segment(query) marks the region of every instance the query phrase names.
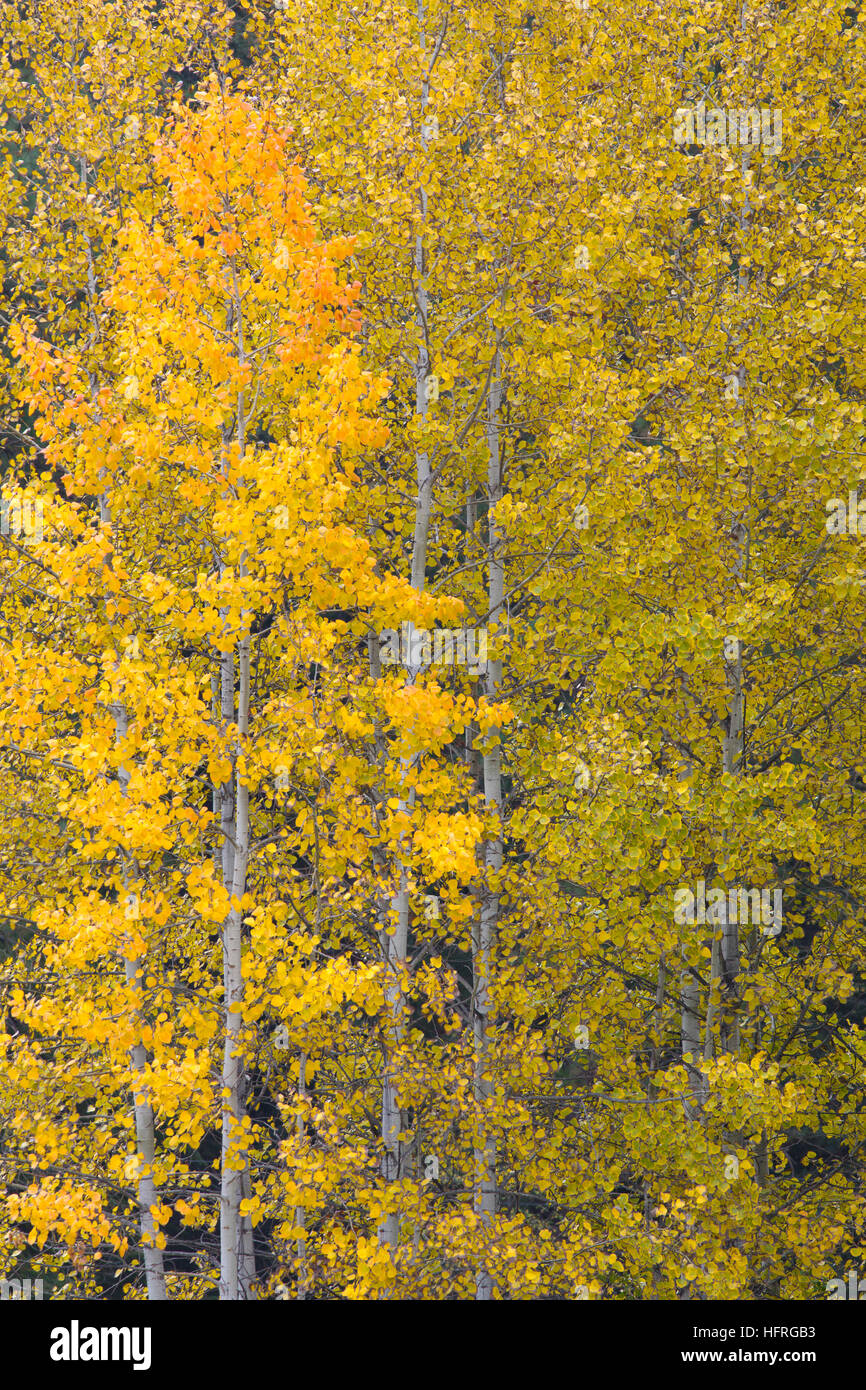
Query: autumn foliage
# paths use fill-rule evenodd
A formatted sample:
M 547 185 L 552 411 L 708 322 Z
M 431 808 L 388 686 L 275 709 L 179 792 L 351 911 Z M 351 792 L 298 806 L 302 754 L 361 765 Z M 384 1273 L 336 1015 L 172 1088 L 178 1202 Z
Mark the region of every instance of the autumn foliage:
M 865 95 L 862 26 L 842 5 L 762 6 L 554 5 L 378 6 L 86 0 L 73 14 L 21 13 L 1 73 L 3 497 L 43 519 L 39 537 L 6 525 L 0 543 L 0 1274 L 42 1276 L 50 1298 L 809 1299 L 866 1254 L 862 1154 L 866 1136 L 862 532 L 830 533 L 827 500 L 857 493 L 863 474 L 863 153 L 852 114 Z M 782 111 L 782 151 L 677 144 L 673 119 L 712 85 L 717 106 Z M 484 633 L 486 664 L 432 659 L 440 631 Z M 738 906 L 763 889 L 783 894 L 779 931 Z M 696 909 L 714 891 L 727 919 Z

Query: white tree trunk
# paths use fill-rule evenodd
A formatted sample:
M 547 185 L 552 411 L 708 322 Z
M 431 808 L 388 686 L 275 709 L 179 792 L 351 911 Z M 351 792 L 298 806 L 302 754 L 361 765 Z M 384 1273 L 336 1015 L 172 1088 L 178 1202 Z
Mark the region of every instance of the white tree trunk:
M 220 788 L 223 880 L 232 900 L 223 927 L 223 976 L 226 1017 L 223 1055 L 220 1220 L 220 1301 L 234 1301 L 251 1298 L 254 1263 L 251 1223 L 239 1212 L 242 1199 L 250 1194 L 250 1176 L 246 1156 L 232 1152 L 232 1147 L 242 1135 L 246 1093 L 246 1072 L 240 1045 L 241 1022 L 245 992 L 242 971 L 242 901 L 246 888 L 249 857 L 249 795 L 241 760 L 249 730 L 250 706 L 250 638 L 244 635 L 237 643 L 238 694 L 237 705 L 237 742 L 234 752 L 234 806 L 230 802 L 231 789 Z M 229 327 L 235 329 L 239 365 L 245 365 L 243 306 L 233 262 L 229 263 L 231 292 L 227 308 Z M 234 660 L 231 653 L 222 655 L 220 665 L 221 710 L 224 722 L 234 715 Z M 245 452 L 246 414 L 244 393 L 240 392 L 237 399 L 236 434 L 241 470 Z M 239 580 L 246 574 L 243 555 L 238 564 Z M 241 623 L 245 626 L 249 614 L 243 613 Z
M 390 902 L 391 932 L 380 931 L 383 964 L 385 968 L 385 994 L 387 1009 L 381 1119 L 381 1136 L 383 1147 L 381 1171 L 386 1182 L 399 1181 L 405 1174 L 410 1147 L 401 1137 L 404 1117 L 397 1099 L 397 1078 L 392 1060 L 405 1035 L 405 1012 L 402 983 L 407 958 L 409 905 L 408 872 L 405 865 L 400 865 L 400 887 Z M 426 188 L 419 189 L 422 227 L 416 238 L 415 263 L 417 282 L 417 321 L 420 337 L 415 373 L 416 413 L 423 421 L 427 412 L 427 381 L 430 365 L 427 344 L 428 321 L 427 272 L 423 233 L 429 212 Z M 418 451 L 416 455 L 416 511 L 411 562 L 410 584 L 420 593 L 425 589 L 427 546 L 432 496 L 432 475 L 427 451 Z M 379 1243 L 395 1249 L 399 1239 L 400 1212 L 386 1214 L 378 1227 Z M 429 79 L 422 81 L 421 116 L 422 144 L 427 147 L 426 111 L 429 95 Z M 419 41 L 423 53 L 426 47 L 424 0 L 418 0 Z M 411 811 L 414 805 L 414 792 L 398 802 L 401 811 Z M 415 672 L 410 672 L 408 683 L 414 682 Z M 408 773 L 412 760 L 407 760 L 404 766 Z
M 386 1182 L 397 1182 L 403 1177 L 407 1147 L 401 1136 L 404 1116 L 397 1100 L 398 1079 L 393 1058 L 405 1035 L 405 1013 L 401 980 L 406 960 L 408 939 L 408 904 L 407 871 L 401 866 L 401 888 L 391 901 L 391 912 L 396 915 L 396 928 L 390 936 L 382 931 L 381 940 L 386 973 L 385 996 L 387 1010 L 381 1120 L 381 1135 L 383 1144 L 382 1175 Z M 383 1218 L 378 1231 L 379 1242 L 396 1249 L 399 1238 L 400 1212 L 392 1211 Z M 408 804 L 401 801 L 401 810 L 408 809 Z
M 159 1204 L 159 1196 L 153 1177 L 155 1157 L 155 1137 L 154 1116 L 146 1085 L 142 1082 L 135 1087 L 134 1119 L 138 1154 L 143 1164 L 139 1174 L 137 1190 L 148 1301 L 163 1301 L 167 1300 L 163 1253 L 155 1244 L 157 1229 L 150 1208 Z M 145 1046 L 139 1040 L 131 1050 L 132 1065 L 137 1077 L 143 1077 L 147 1059 Z M 124 958 L 126 980 L 133 986 L 143 972 L 143 962 Z
M 498 736 L 494 746 L 483 754 L 483 784 L 486 807 L 496 820 L 496 831 L 485 841 L 485 882 L 482 889 L 480 910 L 473 934 L 473 978 L 474 1094 L 481 1131 L 474 1157 L 475 1175 L 475 1212 L 486 1226 L 496 1212 L 496 1147 L 494 1137 L 486 1130 L 490 1119 L 484 1115 L 494 1091 L 489 1062 L 488 1020 L 490 1009 L 490 979 L 491 953 L 498 922 L 499 895 L 490 889 L 488 878 L 500 870 L 503 862 L 502 821 L 501 752 Z M 496 508 L 502 494 L 501 460 L 499 438 L 499 414 L 501 398 L 501 370 L 500 349 L 497 343 L 488 396 L 487 423 L 488 472 L 488 623 L 498 628 L 504 608 L 504 567 L 501 554 L 502 539 L 497 529 Z M 490 659 L 486 677 L 486 696 L 491 703 L 497 700 L 502 678 L 502 661 Z M 476 1272 L 476 1300 L 485 1301 L 492 1299 L 493 1279 L 482 1261 Z
M 684 1100 L 684 1110 L 689 1118 L 698 1118 L 697 1110 L 702 1104 L 705 1097 L 705 1082 L 699 1067 L 701 1056 L 701 1045 L 700 984 L 690 970 L 686 969 L 680 974 L 679 989 L 681 1020 L 681 1058 L 694 1100 L 694 1105 Z M 692 770 L 691 758 L 684 754 L 679 780 L 685 781 L 690 777 Z
M 223 928 L 223 968 L 226 1017 L 222 1076 L 223 1110 L 221 1160 L 220 1237 L 221 1250 L 220 1301 L 235 1301 L 249 1293 L 240 1286 L 243 1247 L 240 1205 L 243 1195 L 246 1161 L 231 1155 L 231 1142 L 239 1136 L 244 1113 L 245 1070 L 239 1047 L 244 988 L 241 970 L 242 940 L 242 911 L 240 903 L 245 891 L 249 849 L 249 794 L 239 768 L 235 778 L 236 804 L 233 833 L 235 843 L 231 897 L 239 905 L 230 907 Z M 239 667 L 238 722 L 239 742 L 244 739 L 248 731 L 249 707 L 249 641 L 247 637 L 238 644 Z
M 723 771 L 741 777 L 744 772 L 745 750 L 745 702 L 741 640 L 738 633 L 736 655 L 726 663 L 726 677 L 729 688 L 729 720 L 723 744 Z M 728 911 L 722 940 L 720 965 L 722 978 L 727 992 L 727 1010 L 722 1022 L 722 1044 L 729 1053 L 737 1055 L 740 1048 L 739 1018 L 736 1012 L 738 1001 L 738 978 L 740 971 L 740 933 L 738 920 L 730 921 L 732 914 Z M 731 536 L 734 546 L 732 573 L 734 582 L 745 580 L 749 561 L 749 516 L 747 512 L 732 519 Z M 742 169 L 744 180 L 744 199 L 739 221 L 742 235 L 746 237 L 751 212 L 748 188 L 745 181 L 751 152 L 746 148 L 742 153 Z M 741 263 L 738 270 L 738 297 L 745 298 L 749 288 L 748 269 Z M 746 372 L 744 363 L 737 363 L 738 397 L 742 411 Z M 740 16 L 740 27 L 744 32 L 747 24 L 747 4 L 743 3 Z
M 153 1179 L 153 1168 L 155 1160 L 155 1123 L 148 1089 L 143 1079 L 147 1061 L 146 1049 L 140 1038 L 129 1051 L 135 1079 L 134 1088 L 134 1122 L 139 1159 L 142 1164 L 137 1181 L 137 1195 L 148 1301 L 167 1301 L 163 1253 L 154 1243 L 157 1231 L 150 1207 L 159 1204 L 159 1195 Z M 84 240 L 87 262 L 87 297 L 93 332 L 91 341 L 95 341 L 99 333 L 96 311 L 96 281 L 90 237 L 85 233 Z M 128 711 L 120 701 L 111 706 L 117 743 L 124 741 L 128 731 Z M 122 957 L 126 980 L 133 986 L 143 974 L 143 962 L 124 953 Z M 112 526 L 112 515 L 108 492 L 99 496 L 100 521 L 103 525 Z M 118 780 L 124 799 L 128 793 L 129 772 L 124 766 L 118 769 Z M 88 182 L 88 166 L 86 156 L 79 158 L 80 179 L 85 196 Z M 132 886 L 128 859 L 124 854 L 124 884 L 128 895 Z M 136 1009 L 134 1023 L 140 1024 L 140 1014 Z
M 143 1079 L 147 1063 L 146 1049 L 140 1038 L 129 1051 L 136 1080 L 134 1087 L 134 1118 L 137 1148 L 141 1165 L 137 1187 L 143 1254 L 149 1301 L 162 1301 L 167 1299 L 165 1280 L 163 1253 L 154 1243 L 158 1228 L 151 1213 L 151 1207 L 159 1204 L 159 1196 L 153 1178 L 155 1155 L 155 1133 L 154 1116 L 147 1087 Z M 119 745 L 126 739 L 128 731 L 128 711 L 120 701 L 112 705 L 116 741 Z M 124 954 L 123 961 L 126 980 L 133 989 L 139 988 L 144 969 L 144 962 Z M 137 900 L 137 876 L 130 871 L 129 862 L 124 855 L 124 886 L 128 902 Z M 128 793 L 129 772 L 124 766 L 118 769 L 118 779 L 124 798 Z M 136 1008 L 134 1018 L 135 1025 L 141 1025 L 140 1011 Z
M 723 771 L 734 776 L 743 776 L 745 755 L 745 699 L 741 639 L 736 633 L 736 651 L 726 662 L 725 674 L 729 690 L 729 711 L 728 724 L 723 741 Z M 728 911 L 719 954 L 719 973 L 726 992 L 726 1008 L 721 1020 L 721 1045 L 732 1055 L 738 1054 L 740 1047 L 740 1028 L 737 1010 L 740 966 L 740 925 L 738 920 L 731 921 L 732 914 Z M 731 537 L 734 548 L 732 576 L 734 582 L 745 580 L 749 562 L 749 516 L 747 511 L 732 518 Z M 746 373 L 744 364 L 740 361 L 736 369 L 738 387 L 737 398 L 742 409 Z M 740 218 L 740 229 L 744 236 L 748 230 L 750 203 L 747 186 Z M 748 270 L 741 265 L 738 272 L 738 295 L 742 298 L 747 294 L 749 286 Z M 743 150 L 742 167 L 745 181 L 750 151 Z M 745 5 L 740 23 L 745 26 Z
M 146 1049 L 140 1036 L 129 1051 L 134 1077 L 134 1119 L 136 1143 L 140 1166 L 137 1183 L 137 1195 L 148 1301 L 167 1301 L 163 1252 L 154 1244 L 158 1229 L 150 1209 L 159 1203 L 159 1196 L 153 1177 L 155 1157 L 155 1122 L 148 1089 L 144 1077 L 147 1061 Z M 116 742 L 122 744 L 128 735 L 128 709 L 119 700 L 111 705 Z M 132 988 L 139 987 L 144 970 L 144 962 L 124 952 L 122 956 L 126 980 Z M 124 854 L 124 888 L 129 902 L 130 896 L 137 888 L 137 875 L 128 857 Z M 109 527 L 112 523 L 111 511 L 107 494 L 100 495 L 100 521 Z M 118 781 L 124 799 L 128 794 L 129 771 L 122 765 L 118 770 Z M 138 1029 L 141 1023 L 140 1011 L 136 1008 L 132 1020 Z
M 740 970 L 740 927 L 738 915 L 727 911 L 720 949 L 714 949 L 712 992 L 717 974 L 726 992 L 726 1010 L 720 1014 L 722 1047 L 731 1054 L 738 1055 L 740 1046 L 740 1032 L 739 1021 L 736 1013 L 738 981 Z M 745 727 L 745 704 L 741 642 L 737 637 L 736 656 L 726 663 L 726 676 L 729 688 L 729 712 L 728 727 L 723 740 L 723 772 L 740 777 L 743 772 Z M 743 521 L 736 521 L 732 530 L 735 539 L 736 553 L 733 570 L 736 577 L 745 573 L 748 534 Z
M 294 1211 L 294 1225 L 302 1233 L 297 1236 L 296 1250 L 298 1263 L 297 1286 L 297 1300 L 307 1299 L 309 1280 L 305 1231 L 305 1208 L 299 1205 Z M 299 1059 L 298 1082 L 298 1093 L 300 1101 L 306 1099 L 306 1072 L 307 1054 L 303 1051 Z M 296 1119 L 296 1132 L 300 1141 L 304 1140 L 305 1126 L 303 1115 L 299 1113 Z

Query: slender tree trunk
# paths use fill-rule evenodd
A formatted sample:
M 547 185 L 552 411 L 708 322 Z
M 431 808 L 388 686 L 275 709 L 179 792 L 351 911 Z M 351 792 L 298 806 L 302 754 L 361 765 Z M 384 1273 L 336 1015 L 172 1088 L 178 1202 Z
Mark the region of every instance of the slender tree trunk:
M 134 1077 L 134 1121 L 137 1149 L 140 1166 L 137 1184 L 139 1218 L 148 1301 L 167 1301 L 163 1252 L 155 1243 L 158 1230 L 150 1208 L 159 1204 L 159 1195 L 153 1177 L 155 1158 L 155 1125 L 149 1090 L 144 1079 L 147 1062 L 147 1052 L 140 1035 L 129 1051 Z M 138 877 L 124 853 L 124 886 L 128 911 L 132 905 L 131 917 L 138 918 Z M 124 974 L 130 987 L 139 995 L 145 962 L 123 951 Z M 128 710 L 120 700 L 111 706 L 117 744 L 123 744 L 128 734 Z M 101 524 L 111 526 L 112 520 L 108 496 L 104 494 L 99 499 Z M 118 770 L 118 780 L 124 799 L 128 794 L 129 771 L 122 765 Z M 142 1022 L 140 1008 L 136 1006 L 132 1020 L 138 1032 Z M 90 266 L 90 289 L 94 289 Z
M 501 755 L 499 736 L 483 755 L 482 769 L 485 804 L 497 827 L 484 843 L 485 881 L 482 887 L 480 910 L 473 931 L 473 973 L 474 1093 L 480 1129 L 474 1156 L 475 1176 L 475 1210 L 485 1227 L 496 1213 L 496 1141 L 489 1131 L 489 1109 L 494 1090 L 489 1055 L 490 978 L 491 956 L 499 915 L 499 895 L 490 884 L 491 877 L 498 874 L 503 865 Z M 501 552 L 502 539 L 497 528 L 496 508 L 503 495 L 499 435 L 499 414 L 501 399 L 501 356 L 498 342 L 488 395 L 487 424 L 488 477 L 488 622 L 498 630 L 504 607 L 504 568 Z M 498 700 L 502 677 L 502 661 L 489 660 L 485 683 L 487 699 L 492 703 Z M 491 1300 L 494 1281 L 483 1261 L 476 1272 L 476 1300 Z
M 725 1007 L 721 1014 L 722 1028 L 722 1045 L 728 1053 L 738 1055 L 740 1047 L 740 1032 L 738 1012 L 738 978 L 740 971 L 740 926 L 737 913 L 727 910 L 717 968 L 725 993 Z M 726 676 L 729 688 L 729 718 L 723 744 L 723 771 L 728 774 L 742 777 L 744 756 L 745 706 L 741 641 L 736 638 L 736 654 L 726 664 Z M 736 522 L 734 528 L 737 551 L 734 566 L 735 577 L 744 574 L 745 567 L 747 530 L 744 523 Z
M 411 1146 L 402 1138 L 404 1117 L 397 1098 L 397 1079 L 393 1059 L 405 1036 L 405 1008 L 403 998 L 403 982 L 407 959 L 409 903 L 408 870 L 401 863 L 399 889 L 390 902 L 389 929 L 379 932 L 385 973 L 386 1027 L 381 1116 L 382 1161 L 381 1170 L 385 1182 L 399 1182 L 404 1176 Z M 421 228 L 415 244 L 416 295 L 419 342 L 415 373 L 416 414 L 424 421 L 427 411 L 427 383 L 430 367 L 427 345 L 428 322 L 427 271 L 424 235 L 428 213 L 427 191 L 420 187 Z M 427 546 L 432 496 L 432 474 L 427 451 L 416 452 L 416 510 L 411 563 L 411 584 L 419 593 L 425 589 Z M 399 1240 L 400 1212 L 388 1212 L 378 1227 L 378 1242 L 395 1250 Z M 426 110 L 429 96 L 429 73 L 422 82 L 421 107 L 422 144 L 427 147 Z M 419 43 L 423 54 L 426 48 L 424 0 L 418 0 Z M 399 810 L 410 813 L 414 806 L 414 791 L 399 800 Z M 405 760 L 404 773 L 410 772 L 414 760 Z M 409 684 L 416 678 L 411 670 Z
M 146 1049 L 140 1036 L 129 1051 L 135 1076 L 134 1089 L 134 1118 L 136 1141 L 140 1166 L 137 1189 L 142 1246 L 148 1297 L 149 1301 L 166 1301 L 166 1291 L 163 1252 L 155 1243 L 158 1230 L 151 1211 L 152 1207 L 160 1203 L 153 1176 L 155 1157 L 155 1124 L 148 1088 L 143 1079 L 147 1063 Z M 123 960 L 125 975 L 130 987 L 138 996 L 145 963 L 124 953 Z M 123 744 L 128 734 L 128 713 L 124 704 L 117 702 L 112 707 L 117 744 Z M 124 882 L 127 904 L 134 904 L 134 917 L 138 916 L 138 877 L 129 871 L 125 859 Z M 129 772 L 124 766 L 118 769 L 118 779 L 124 798 L 128 793 Z M 141 1024 L 141 1010 L 137 1006 L 133 1017 L 137 1029 Z
M 220 831 L 220 842 L 214 850 L 215 866 L 228 893 L 232 895 L 235 872 L 235 845 L 237 834 L 235 819 L 235 792 L 233 780 L 212 787 L 214 813 L 219 817 Z M 235 713 L 235 658 L 232 652 L 219 654 L 218 675 L 213 682 L 215 694 L 215 715 L 224 729 L 233 724 Z M 249 1300 L 256 1277 L 254 1243 L 251 1217 L 246 1214 L 240 1216 L 238 1297 Z M 239 1080 L 238 1110 L 242 1115 L 245 1111 L 245 1072 Z M 251 1195 L 249 1170 L 245 1167 L 241 1179 L 242 1197 L 248 1199 Z M 223 609 L 222 618 L 228 622 L 228 611 Z M 220 562 L 221 575 L 224 568 Z
M 223 966 L 226 1018 L 222 1077 L 223 1101 L 220 1224 L 221 1247 L 220 1300 L 236 1301 L 242 1294 L 240 1277 L 243 1252 L 242 1227 L 240 1209 L 247 1166 L 245 1155 L 237 1153 L 236 1144 L 243 1136 L 245 1071 L 240 1045 L 241 1015 L 244 999 L 244 985 L 241 968 L 242 950 L 242 910 L 240 904 L 245 892 L 249 850 L 249 798 L 244 769 L 239 761 L 236 776 L 236 809 L 233 828 L 235 844 L 231 898 L 237 905 L 230 908 L 223 927 Z M 239 669 L 238 720 L 239 754 L 248 731 L 249 703 L 249 638 L 238 643 Z
M 307 1296 L 309 1281 L 305 1232 L 305 1208 L 299 1205 L 294 1211 L 294 1226 L 302 1232 L 297 1238 L 296 1249 L 298 1265 L 297 1286 L 297 1300 L 305 1300 Z M 306 1071 L 307 1053 L 302 1051 L 298 1066 L 298 1094 L 301 1101 L 306 1100 Z M 305 1132 L 303 1115 L 299 1113 L 296 1119 L 296 1130 L 299 1140 L 303 1141 Z
M 725 1007 L 721 1015 L 721 1044 L 729 1054 L 738 1055 L 740 1048 L 739 999 L 740 949 L 740 926 L 738 915 L 727 911 L 722 940 L 720 972 L 725 992 Z M 745 756 L 745 702 L 742 653 L 742 642 L 736 634 L 734 650 L 726 653 L 725 675 L 729 690 L 729 714 L 723 742 L 723 772 L 735 776 L 743 776 Z M 747 510 L 732 518 L 730 537 L 733 544 L 732 581 L 734 585 L 745 579 L 748 571 L 749 541 L 749 515 Z M 737 366 L 736 376 L 738 385 L 737 397 L 742 411 L 745 382 L 745 365 L 741 361 Z M 740 219 L 740 227 L 743 234 L 747 232 L 750 213 L 749 195 L 746 187 Z M 741 266 L 738 273 L 738 295 L 742 298 L 747 294 L 749 286 L 748 271 Z M 744 180 L 748 165 L 749 151 L 743 151 L 742 162 Z M 740 21 L 745 24 L 745 7 Z
M 146 1049 L 140 1037 L 129 1051 L 134 1077 L 134 1122 L 138 1155 L 141 1166 L 136 1187 L 148 1301 L 167 1301 L 163 1253 L 155 1244 L 157 1229 L 150 1209 L 159 1203 L 159 1195 L 153 1177 L 155 1157 L 155 1124 L 148 1088 L 143 1079 L 147 1063 Z M 84 237 L 87 265 L 87 297 L 92 327 L 91 344 L 99 338 L 99 328 L 96 310 L 96 281 L 91 242 L 86 232 Z M 122 958 L 127 981 L 138 993 L 145 963 L 124 953 Z M 122 701 L 112 705 L 116 742 L 122 743 L 128 734 L 128 712 Z M 138 915 L 137 874 L 133 880 L 128 859 L 124 854 L 124 884 L 128 903 L 134 899 L 136 916 Z M 112 519 L 109 495 L 106 491 L 99 496 L 100 523 L 111 528 Z M 79 157 L 79 176 L 86 197 L 88 182 L 88 164 L 86 156 Z M 128 793 L 129 772 L 124 766 L 118 769 L 118 780 L 124 799 Z M 141 1024 L 141 1012 L 136 1008 L 133 1021 L 138 1029 Z
M 241 1200 L 250 1193 L 250 1178 L 245 1149 L 246 1137 L 242 1122 L 245 1117 L 246 1073 L 240 1038 L 245 989 L 242 973 L 242 901 L 246 888 L 249 857 L 249 795 L 244 764 L 250 717 L 250 636 L 243 636 L 236 645 L 238 677 L 237 738 L 234 753 L 234 807 L 224 787 L 220 789 L 223 877 L 231 902 L 223 927 L 223 979 L 226 1016 L 223 1055 L 220 1220 L 220 1301 L 234 1301 L 251 1298 L 254 1263 L 251 1222 L 240 1214 Z M 239 366 L 245 364 L 243 309 L 234 264 L 229 261 L 231 292 L 227 307 L 228 327 L 235 331 Z M 234 715 L 234 659 L 231 653 L 222 655 L 220 665 L 221 712 L 225 723 Z M 244 392 L 240 391 L 237 398 L 236 425 L 239 470 L 244 467 L 246 411 Z M 246 575 L 243 555 L 238 562 L 238 579 Z M 242 632 L 249 616 L 246 612 L 241 616 Z
M 739 1010 L 741 955 L 741 925 L 738 912 L 731 911 L 730 889 L 738 885 L 725 884 L 727 905 L 721 930 L 714 924 L 706 1021 L 704 1057 L 709 1060 L 714 1054 L 716 1026 L 721 1050 L 733 1056 L 739 1055 L 741 1040 Z M 728 714 L 722 748 L 722 770 L 724 774 L 740 777 L 744 774 L 745 751 L 745 694 L 743 673 L 742 642 L 739 634 L 728 634 L 725 640 L 724 662 L 726 683 L 728 687 Z M 731 572 L 733 586 L 746 577 L 748 567 L 749 535 L 748 525 L 749 517 L 747 512 L 732 517 L 730 537 L 734 550 Z M 740 361 L 731 376 L 736 385 L 734 397 L 741 410 L 745 383 L 745 365 Z M 738 296 L 743 297 L 748 291 L 748 273 L 742 266 L 738 273 Z M 740 218 L 741 231 L 746 232 L 750 210 L 747 190 Z M 742 168 L 745 176 L 748 163 L 748 152 L 744 151 Z M 740 21 L 745 24 L 745 6 Z
M 216 788 L 220 823 L 221 861 L 222 879 L 225 889 L 230 892 L 234 877 L 234 836 L 235 802 L 233 778 Z M 219 686 L 220 700 L 219 709 L 223 730 L 233 723 L 235 715 L 235 662 L 233 652 L 227 652 L 219 655 Z M 222 609 L 221 614 L 224 623 L 229 623 L 228 609 Z M 225 568 L 221 560 L 220 565 L 220 579 L 224 576 Z
M 407 870 L 400 866 L 400 889 L 391 901 L 391 913 L 396 916 L 396 926 L 391 934 L 383 932 L 381 938 L 386 975 L 385 998 L 387 1011 L 381 1118 L 381 1135 L 383 1144 L 382 1175 L 386 1182 L 398 1182 L 404 1175 L 407 1146 L 403 1137 L 403 1114 L 398 1101 L 398 1079 L 394 1058 L 405 1036 L 405 1013 L 402 984 L 408 946 L 408 903 Z M 380 1224 L 378 1234 L 379 1242 L 395 1249 L 399 1239 L 400 1212 L 388 1212 Z M 400 801 L 401 810 L 408 809 L 408 804 Z
M 146 1084 L 142 1081 L 135 1085 L 134 1119 L 137 1149 L 142 1166 L 139 1173 L 137 1190 L 148 1301 L 163 1301 L 167 1300 L 163 1253 L 155 1244 L 157 1231 L 151 1208 L 159 1203 L 159 1196 L 153 1177 L 155 1157 L 155 1135 L 154 1116 Z M 124 957 L 124 966 L 127 982 L 133 987 L 139 987 L 144 968 L 143 962 Z M 143 1077 L 147 1061 L 146 1050 L 140 1039 L 131 1050 L 132 1066 L 137 1077 Z M 140 1023 L 140 1015 L 136 1011 L 135 1022 Z
M 704 1098 L 704 1080 L 700 1070 L 701 1046 L 700 984 L 688 968 L 680 974 L 679 988 L 681 1019 L 681 1059 L 686 1072 L 694 1103 L 684 1102 L 684 1108 L 689 1118 L 695 1118 Z M 691 760 L 684 754 L 680 780 L 688 780 L 692 771 Z

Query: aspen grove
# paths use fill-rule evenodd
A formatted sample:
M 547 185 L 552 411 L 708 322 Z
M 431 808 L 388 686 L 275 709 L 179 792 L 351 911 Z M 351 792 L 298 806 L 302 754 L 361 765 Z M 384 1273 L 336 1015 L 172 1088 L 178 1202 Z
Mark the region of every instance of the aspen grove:
M 48 1299 L 809 1300 L 866 1259 L 866 569 L 866 187 L 864 19 L 849 0 L 572 0 L 78 0 L 7 5 L 0 139 L 0 1276 L 39 1279 Z

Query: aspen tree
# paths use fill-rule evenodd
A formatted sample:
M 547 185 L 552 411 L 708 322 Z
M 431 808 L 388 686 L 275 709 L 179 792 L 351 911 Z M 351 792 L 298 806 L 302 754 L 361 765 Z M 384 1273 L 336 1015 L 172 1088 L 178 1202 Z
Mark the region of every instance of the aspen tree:
M 274 128 L 307 172 L 316 225 L 341 246 L 358 286 L 327 329 L 359 328 L 365 368 L 392 383 L 368 394 L 343 358 L 264 380 L 237 467 L 237 398 L 257 399 L 238 372 L 235 312 L 226 336 L 227 256 L 247 267 L 243 346 L 254 373 L 294 313 L 279 296 L 304 257 L 267 230 L 272 164 L 260 159 L 242 243 L 217 259 L 198 299 L 203 260 L 186 222 L 210 177 L 190 154 L 135 185 L 135 249 L 94 215 L 107 205 L 109 156 L 88 165 L 95 204 L 73 207 L 99 258 L 123 261 L 106 362 L 81 362 L 88 306 L 54 304 L 53 332 L 24 332 L 34 419 L 14 424 L 75 484 L 74 500 L 20 472 L 25 498 L 52 501 L 48 548 L 4 536 L 3 760 L 15 790 L 1 787 L 3 911 L 33 934 L 1 967 L 9 997 L 2 1107 L 6 1237 L 28 1232 L 52 1276 L 82 1241 L 126 1264 L 139 1247 L 128 1051 L 141 1033 L 156 1124 L 157 1211 L 171 1296 L 200 1297 L 217 1288 L 218 1207 L 199 1151 L 222 1130 L 226 1032 L 221 933 L 240 943 L 240 1025 L 229 1058 L 240 1133 L 229 1159 L 223 1269 L 239 1295 L 359 1298 L 812 1298 L 856 1243 L 863 1032 L 854 1013 L 866 966 L 858 916 L 863 874 L 861 569 L 856 484 L 862 468 L 862 183 L 856 117 L 864 86 L 860 26 L 824 8 L 633 6 L 424 5 L 380 6 L 250 2 L 243 73 L 227 52 L 228 10 L 205 4 L 189 70 L 215 68 L 240 90 L 239 127 L 255 152 Z M 106 963 L 121 938 L 124 863 L 140 877 L 147 973 L 140 999 Z M 781 884 L 785 908 L 778 936 L 728 915 L 721 941 L 704 902 L 718 883 L 745 893 Z M 434 624 L 490 626 L 487 674 L 435 666 Z M 5 223 L 11 265 L 48 302 L 33 246 L 61 243 L 41 214 Z M 249 859 L 237 926 L 223 854 L 240 779 L 249 788 Z M 118 665 L 129 720 L 123 756 L 108 712 L 121 622 L 139 633 L 143 656 Z M 95 523 L 96 460 L 113 471 L 111 567 Z M 249 640 L 249 733 L 240 739 L 235 704 L 239 645 Z M 763 137 L 762 110 L 781 113 L 781 139 L 742 154 L 743 120 Z M 417 542 L 420 457 L 431 485 L 424 551 Z M 84 409 L 92 366 L 106 391 L 101 424 Z M 112 572 L 121 613 L 110 638 L 100 615 Z M 389 911 L 406 930 L 403 956 L 380 936 Z M 416 640 L 406 662 L 385 639 L 406 624 Z M 359 426 L 356 389 L 391 431 Z M 853 493 L 853 533 L 839 532 L 838 499 Z M 73 1264 L 68 1285 L 92 1294 L 97 1277 Z M 418 410 L 419 362 L 439 384 Z M 719 659 L 733 636 L 748 657 Z

